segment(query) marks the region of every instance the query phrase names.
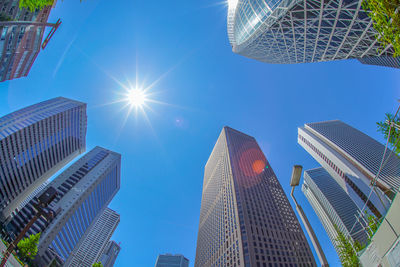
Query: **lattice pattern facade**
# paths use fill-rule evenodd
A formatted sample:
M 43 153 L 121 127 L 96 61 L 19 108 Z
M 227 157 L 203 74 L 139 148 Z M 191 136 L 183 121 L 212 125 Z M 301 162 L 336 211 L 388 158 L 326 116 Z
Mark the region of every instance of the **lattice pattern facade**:
M 205 168 L 199 230 L 197 245 L 195 266 L 254 266 L 258 267 L 282 265 L 287 266 L 316 266 L 314 259 L 305 237 L 282 188 L 269 164 L 254 138 L 232 129 L 228 127 L 224 127 L 209 159 Z
M 355 58 L 384 57 L 393 55 L 393 48 L 389 45 L 382 50 L 376 39 L 377 32 L 373 29 L 371 20 L 363 10 L 361 6 L 362 0 L 268 0 L 261 1 L 254 0 L 239 0 L 235 6 L 228 9 L 228 35 L 234 52 L 244 56 L 265 62 L 286 64 L 316 62 Z

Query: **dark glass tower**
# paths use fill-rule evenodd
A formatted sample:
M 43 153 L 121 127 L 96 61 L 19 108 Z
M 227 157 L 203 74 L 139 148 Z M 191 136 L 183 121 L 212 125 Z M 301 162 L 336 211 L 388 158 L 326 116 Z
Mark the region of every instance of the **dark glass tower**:
M 316 266 L 312 253 L 298 221 L 278 180 L 263 153 L 254 138 L 228 127 L 224 127 L 205 167 L 199 228 L 197 244 L 195 266 L 274 266 L 284 264 L 295 266 Z

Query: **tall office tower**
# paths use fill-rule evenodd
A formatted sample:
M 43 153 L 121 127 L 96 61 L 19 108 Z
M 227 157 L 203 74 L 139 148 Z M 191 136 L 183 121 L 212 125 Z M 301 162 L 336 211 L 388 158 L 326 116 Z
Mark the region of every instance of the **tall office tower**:
M 65 98 L 58 97 L 19 110 L 0 118 L 0 221 L 4 221 L 32 192 L 61 168 L 86 149 L 86 129 L 87 125 L 86 104 Z
M 32 12 L 26 9 L 19 9 L 19 0 L 2 0 L 0 3 L 0 16 L 2 23 L 0 27 L 0 81 L 10 80 L 16 78 L 27 76 L 33 64 L 41 49 L 41 44 L 45 28 L 45 24 L 47 21 L 51 10 L 51 6 L 44 7 L 43 9 Z
M 38 253 L 36 258 L 38 266 L 46 266 L 54 260 L 63 265 L 68 266 L 72 258 L 71 255 L 76 255 L 86 233 L 88 233 L 96 220 L 103 212 L 119 189 L 120 187 L 120 172 L 121 158 L 120 154 L 105 149 L 100 147 L 96 147 L 82 157 L 56 178 L 47 186 L 57 189 L 58 195 L 47 208 L 55 214 L 54 219 L 48 220 L 42 217 L 36 221 L 26 234 L 27 236 L 41 232 L 38 248 Z M 34 208 L 37 198 L 34 198 L 20 211 L 14 216 L 7 226 L 9 232 L 13 232 L 16 237 L 36 213 Z
M 27 204 L 36 196 L 45 189 L 50 182 L 51 181 L 47 180 L 38 187 L 23 201 L 21 203 L 16 210 L 17 213 L 20 210 Z
M 109 241 L 103 252 L 103 253 L 99 259 L 100 262 L 102 263 L 103 267 L 113 267 L 117 257 L 121 249 L 120 245 L 118 244 L 114 241 Z
M 165 255 L 159 255 L 156 262 L 155 267 L 189 267 L 189 260 L 182 255 L 176 254 L 178 255 L 167 254 L 163 254 Z
M 337 239 L 338 235 L 334 225 L 336 225 L 340 231 L 347 236 L 352 238 L 352 241 L 357 241 L 364 245 L 367 241 L 367 237 L 363 227 L 357 219 L 360 211 L 358 208 L 347 194 L 329 174 L 324 168 L 320 167 L 315 169 L 304 171 L 304 181 L 302 189 L 309 202 L 318 216 L 337 252 L 339 252 Z
M 228 36 L 234 52 L 264 62 L 286 64 L 316 62 L 355 58 L 362 59 L 363 63 L 377 64 L 385 66 L 392 66 L 400 68 L 399 60 L 394 63 L 388 59 L 393 56 L 394 51 L 390 45 L 380 50 L 380 45 L 375 38 L 377 34 L 370 19 L 361 6 L 362 0 L 302 0 L 298 1 L 290 0 L 267 0 L 263 1 L 253 0 L 229 0 L 228 15 Z M 381 57 L 381 60 L 372 59 L 374 62 L 367 59 Z
M 281 186 L 270 165 L 254 138 L 228 127 L 224 127 L 214 147 L 205 167 L 195 265 L 196 267 L 207 266 L 274 266 L 279 265 L 316 266 L 312 253 L 298 221 Z
M 84 266 L 92 266 L 96 262 L 98 262 L 102 254 L 112 235 L 120 221 L 120 215 L 110 208 L 106 208 L 104 211 L 84 237 L 82 237 L 83 241 L 81 242 L 77 251 L 72 257 L 69 266 L 73 267 Z
M 304 127 L 298 128 L 298 143 L 327 170 L 327 171 L 341 186 L 345 190 L 360 209 L 366 204 L 370 211 L 380 218 L 386 211 L 390 204 L 390 191 L 396 191 L 400 186 L 400 160 L 394 153 L 389 150 L 387 151 L 384 165 L 377 180 L 378 187 L 373 192 L 369 201 L 366 203 L 371 190 L 370 184 L 378 172 L 381 163 L 385 148 L 382 144 L 354 128 L 338 120 L 304 124 Z

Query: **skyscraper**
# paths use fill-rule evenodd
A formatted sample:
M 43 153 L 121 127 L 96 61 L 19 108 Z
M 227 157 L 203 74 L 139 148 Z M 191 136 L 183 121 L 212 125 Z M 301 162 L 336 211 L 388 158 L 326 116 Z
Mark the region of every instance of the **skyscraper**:
M 228 36 L 234 52 L 244 56 L 265 62 L 285 64 L 315 62 L 355 58 L 362 59 L 363 63 L 395 67 L 400 68 L 400 63 L 388 60 L 395 53 L 389 44 L 385 49 L 377 49 L 381 47 L 375 37 L 377 33 L 373 27 L 372 22 L 361 6 L 362 0 L 331 0 L 327 1 L 313 0 L 302 1 L 286 0 L 267 0 L 263 1 L 251 0 L 230 0 L 228 11 Z M 375 60 L 376 57 L 382 57 L 382 60 Z
M 51 181 L 47 180 L 38 187 L 23 201 L 21 203 L 18 207 L 16 211 L 18 211 L 20 210 L 27 204 L 36 196 L 45 189 L 50 182 Z
M 189 267 L 189 260 L 182 255 L 176 254 L 178 255 L 167 254 L 163 254 L 165 255 L 159 255 L 157 258 L 156 262 L 155 267 Z
M 104 250 L 102 254 L 99 259 L 100 262 L 102 263 L 103 267 L 113 267 L 117 257 L 121 249 L 120 245 L 118 244 L 114 241 L 109 241 Z
M 304 171 L 304 181 L 302 189 L 309 202 L 318 216 L 336 250 L 338 251 L 338 243 L 336 240 L 338 235 L 334 225 L 336 225 L 339 230 L 354 241 L 358 241 L 361 244 L 365 244 L 367 240 L 367 236 L 362 224 L 357 220 L 360 210 L 347 194 L 329 174 L 324 168 L 320 167 L 315 169 Z
M 76 253 L 72 257 L 69 266 L 73 267 L 84 266 L 92 266 L 94 263 L 99 261 L 100 257 L 109 241 L 118 224 L 120 220 L 120 215 L 110 208 L 106 208 L 91 228 L 85 235 L 80 243 Z
M 378 217 L 383 216 L 390 204 L 390 192 L 394 189 L 398 189 L 400 185 L 400 160 L 392 151 L 388 150 L 383 167 L 377 180 L 378 189 L 371 194 L 370 201 L 366 202 L 371 189 L 370 184 L 378 172 L 381 163 L 385 148 L 382 144 L 354 128 L 338 120 L 304 124 L 304 127 L 298 127 L 298 143 L 312 156 L 317 160 L 348 194 L 350 197 L 360 209 L 366 204 L 369 210 Z
M 40 51 L 43 36 L 45 29 L 44 25 L 47 21 L 52 7 L 50 6 L 44 7 L 43 9 L 32 12 L 25 8 L 21 9 L 19 7 L 19 0 L 2 0 L 0 3 L 0 20 L 5 25 L 0 25 L 0 81 L 10 80 L 16 78 L 27 76 L 34 62 Z
M 55 260 L 67 267 L 72 259 L 71 255 L 76 255 L 83 237 L 88 233 L 96 220 L 103 212 L 114 196 L 120 188 L 120 172 L 121 156 L 117 153 L 105 149 L 100 147 L 95 147 L 76 162 L 51 182 L 48 186 L 56 189 L 58 193 L 57 197 L 47 208 L 55 214 L 54 218 L 48 221 L 42 217 L 34 223 L 26 235 L 34 234 L 41 232 L 36 259 L 39 266 L 44 266 Z M 9 231 L 14 233 L 16 237 L 35 214 L 34 203 L 38 201 L 35 197 L 20 211 L 12 218 L 7 227 Z
M 65 98 L 58 97 L 19 110 L 0 118 L 0 220 L 4 221 L 20 204 L 23 200 L 51 176 L 75 157 L 86 150 L 86 129 L 87 125 L 86 104 Z
M 275 174 L 254 138 L 228 127 L 224 127 L 214 147 L 205 167 L 195 265 L 196 267 L 207 266 L 275 266 L 281 264 L 303 266 L 316 266 L 312 253 L 299 223 Z

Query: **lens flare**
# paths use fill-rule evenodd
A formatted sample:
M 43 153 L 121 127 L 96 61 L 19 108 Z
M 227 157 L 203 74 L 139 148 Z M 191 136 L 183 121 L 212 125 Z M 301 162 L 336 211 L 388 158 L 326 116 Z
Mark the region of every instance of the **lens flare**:
M 258 174 L 259 174 L 264 170 L 265 166 L 266 166 L 264 161 L 262 160 L 257 160 L 253 162 L 252 167 L 253 171 Z

